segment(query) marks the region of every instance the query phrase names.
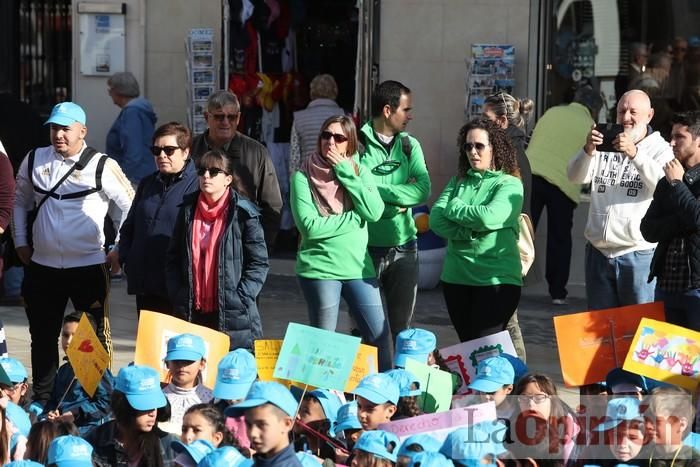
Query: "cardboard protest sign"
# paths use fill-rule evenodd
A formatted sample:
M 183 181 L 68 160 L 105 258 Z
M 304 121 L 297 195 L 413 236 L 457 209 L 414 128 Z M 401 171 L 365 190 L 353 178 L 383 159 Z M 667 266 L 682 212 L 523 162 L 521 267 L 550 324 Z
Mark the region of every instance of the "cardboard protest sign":
M 287 329 L 273 377 L 302 383 L 313 386 L 343 391 L 347 384 L 360 343 L 360 338 L 324 330 L 296 323 L 290 323 Z
M 446 412 L 431 414 L 426 414 L 379 425 L 378 429 L 390 432 L 396 435 L 402 443 L 407 438 L 415 434 L 426 433 L 440 441 L 444 441 L 448 434 L 458 428 L 471 426 L 477 423 L 497 420 L 495 402 L 489 402 L 451 410 Z
M 700 333 L 678 326 L 645 318 L 640 323 L 631 345 L 622 369 L 654 379 L 686 388 L 692 393 L 700 381 Z
M 346 385 L 344 391 L 350 393 L 356 388 L 362 378 L 370 374 L 378 373 L 378 352 L 376 347 L 364 344 L 360 344 L 356 357 L 353 363 L 351 372 Z
M 440 370 L 412 359 L 407 359 L 405 369 L 414 375 L 420 383 L 420 388 L 421 394 L 418 398 L 417 403 L 424 413 L 435 413 L 449 411 L 452 398 L 452 377 L 451 373 Z
M 440 349 L 440 353 L 453 374 L 459 378 L 461 383 L 457 391 L 458 394 L 469 394 L 472 392 L 468 387 L 472 380 L 476 375 L 476 369 L 480 361 L 484 359 L 506 353 L 516 356 L 516 352 L 509 334 L 506 330 L 494 334 Z
M 563 378 L 566 386 L 579 386 L 604 381 L 608 372 L 614 368 L 622 366 L 630 346 L 633 337 L 642 318 L 650 318 L 660 321 L 665 320 L 663 302 L 648 303 L 553 317 Z
M 258 376 L 261 381 L 275 381 L 289 388 L 291 384 L 291 382 L 287 380 L 274 378 L 273 375 L 275 367 L 283 342 L 281 339 L 273 339 L 263 340 L 261 339 L 254 342 L 255 356 L 258 372 Z
M 89 396 L 93 396 L 101 380 L 103 375 L 110 363 L 109 355 L 99 340 L 85 313 L 83 313 L 75 333 L 66 351 L 69 360 L 78 381 Z
M 163 360 L 167 351 L 167 341 L 174 336 L 185 333 L 190 333 L 202 337 L 205 344 L 205 357 L 207 364 L 202 373 L 204 384 L 212 389 L 215 385 L 217 372 L 217 366 L 222 357 L 229 353 L 230 339 L 226 334 L 170 316 L 152 311 L 142 310 L 139 319 L 134 360 L 136 364 L 146 365 L 159 370 L 161 374 L 161 381 L 167 382 L 168 372 Z

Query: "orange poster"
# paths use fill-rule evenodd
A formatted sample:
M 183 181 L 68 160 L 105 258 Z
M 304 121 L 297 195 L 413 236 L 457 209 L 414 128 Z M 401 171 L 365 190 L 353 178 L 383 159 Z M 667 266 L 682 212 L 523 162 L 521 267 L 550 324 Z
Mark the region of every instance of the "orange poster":
M 665 321 L 663 302 L 650 303 L 558 316 L 553 318 L 563 379 L 567 386 L 578 386 L 603 381 L 610 370 L 616 367 L 622 367 L 635 334 L 642 318 L 650 318 L 659 321 Z
M 183 333 L 190 333 L 202 337 L 205 343 L 205 356 L 207 364 L 202 374 L 205 386 L 213 388 L 216 381 L 218 363 L 229 351 L 230 339 L 226 334 L 173 317 L 160 313 L 142 310 L 140 316 L 138 327 L 134 360 L 136 364 L 147 365 L 161 372 L 161 381 L 167 382 L 167 369 L 164 363 L 167 347 L 167 342 L 170 338 Z

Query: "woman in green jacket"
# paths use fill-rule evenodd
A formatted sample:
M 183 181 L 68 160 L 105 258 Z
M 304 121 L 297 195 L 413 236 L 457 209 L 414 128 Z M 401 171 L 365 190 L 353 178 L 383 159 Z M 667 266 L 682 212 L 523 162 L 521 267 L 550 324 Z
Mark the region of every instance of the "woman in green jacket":
M 324 121 L 317 142 L 317 152 L 304 159 L 299 170 L 291 178 L 291 209 L 301 237 L 301 244 L 297 255 L 296 270 L 301 288 L 306 300 L 311 325 L 331 331 L 336 330 L 340 297 L 344 298 L 365 342 L 378 348 L 380 371 L 390 369 L 392 365 L 392 346 L 390 329 L 384 313 L 374 267 L 367 251 L 367 223 L 378 221 L 384 209 L 384 204 L 368 172 L 357 161 L 357 130 L 351 118 L 344 116 L 335 116 Z
M 441 278 L 448 314 L 462 342 L 504 330 L 519 301 L 522 283 L 520 257 L 517 243 L 519 231 L 518 221 L 523 201 L 523 186 L 520 180 L 515 151 L 503 129 L 486 119 L 475 119 L 463 126 L 458 137 L 459 156 L 458 175 L 452 178 L 431 210 L 430 227 L 437 234 L 449 240 Z

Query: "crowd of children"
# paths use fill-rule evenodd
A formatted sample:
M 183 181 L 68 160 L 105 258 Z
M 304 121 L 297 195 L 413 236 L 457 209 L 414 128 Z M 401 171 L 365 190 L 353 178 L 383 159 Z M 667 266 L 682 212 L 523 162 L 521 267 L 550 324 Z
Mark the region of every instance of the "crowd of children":
M 76 467 L 89 466 L 150 467 L 173 466 L 320 466 L 346 465 L 358 467 L 527 466 L 562 467 L 611 466 L 680 467 L 700 465 L 699 437 L 693 432 L 695 405 L 688 391 L 615 368 L 599 386 L 600 391 L 572 408 L 558 397 L 557 388 L 548 376 L 530 372 L 520 359 L 504 353 L 481 360 L 469 385 L 470 396 L 456 398 L 458 410 L 490 406 L 492 415 L 452 428 L 429 429 L 436 419 L 425 420 L 421 398 L 425 396 L 418 378 L 404 368 L 408 358 L 449 371 L 438 350 L 435 336 L 427 330 L 409 329 L 398 334 L 394 370 L 366 375 L 350 394 L 327 388 L 287 387 L 279 383 L 258 380 L 256 360 L 248 350 L 233 350 L 217 363 L 215 388 L 206 388 L 202 372 L 207 366 L 204 340 L 194 334 L 181 334 L 168 339 L 164 362 L 168 375 L 168 384 L 162 384 L 159 370 L 136 364 L 121 368 L 115 377 L 107 370 L 92 397 L 81 387 L 69 360 L 57 370 L 52 398 L 43 407 L 28 403 L 28 372 L 17 359 L 0 357 L 0 423 L 0 460 L 2 465 Z M 65 316 L 60 344 L 66 351 L 80 320 L 79 313 Z M 406 427 L 424 427 L 411 436 Z

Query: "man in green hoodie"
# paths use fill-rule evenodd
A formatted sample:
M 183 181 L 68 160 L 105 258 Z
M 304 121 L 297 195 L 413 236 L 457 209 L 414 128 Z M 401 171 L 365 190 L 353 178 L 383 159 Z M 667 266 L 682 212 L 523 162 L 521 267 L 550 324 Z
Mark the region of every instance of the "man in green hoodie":
M 418 265 L 416 231 L 411 208 L 426 202 L 431 188 L 430 180 L 420 143 L 404 131 L 412 117 L 411 89 L 396 81 L 384 81 L 377 86 L 372 101 L 372 119 L 362 126 L 360 139 L 365 146 L 359 161 L 372 173 L 380 195 L 385 204 L 385 209 L 380 220 L 369 225 L 369 248 L 381 287 L 384 293 L 393 340 L 400 331 L 409 327 L 414 309 L 417 289 Z

